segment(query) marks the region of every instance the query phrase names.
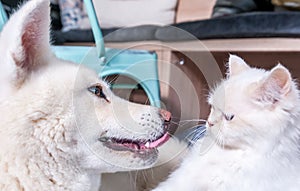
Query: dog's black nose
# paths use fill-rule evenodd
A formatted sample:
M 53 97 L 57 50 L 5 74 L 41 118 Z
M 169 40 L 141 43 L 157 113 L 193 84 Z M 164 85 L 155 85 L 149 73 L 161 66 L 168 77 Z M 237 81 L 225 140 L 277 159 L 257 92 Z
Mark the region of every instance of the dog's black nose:
M 164 122 L 169 122 L 171 119 L 171 113 L 168 111 L 161 109 L 160 112 L 161 117 L 166 121 Z

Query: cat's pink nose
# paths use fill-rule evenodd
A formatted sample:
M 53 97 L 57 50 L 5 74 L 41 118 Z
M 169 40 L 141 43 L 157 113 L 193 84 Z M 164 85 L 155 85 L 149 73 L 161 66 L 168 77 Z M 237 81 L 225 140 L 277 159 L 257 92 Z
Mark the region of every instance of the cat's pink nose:
M 162 109 L 159 111 L 162 118 L 166 121 L 170 121 L 171 119 L 171 113 L 168 111 Z

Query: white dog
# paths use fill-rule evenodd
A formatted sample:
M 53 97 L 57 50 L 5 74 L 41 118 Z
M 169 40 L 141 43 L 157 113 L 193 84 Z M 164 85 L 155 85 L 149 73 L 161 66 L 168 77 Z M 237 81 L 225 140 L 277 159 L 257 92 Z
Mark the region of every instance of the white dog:
M 114 96 L 105 83 L 100 80 L 94 71 L 60 59 L 56 58 L 50 49 L 49 40 L 49 30 L 50 21 L 48 0 L 31 0 L 15 13 L 4 27 L 0 37 L 0 111 L 1 115 L 0 126 L 0 191 L 25 190 L 56 190 L 63 190 L 82 191 L 92 189 L 91 179 L 102 172 L 112 172 L 133 169 L 141 169 L 149 167 L 154 164 L 157 158 L 156 148 L 168 139 L 165 121 L 170 121 L 170 113 L 153 107 L 133 104 Z

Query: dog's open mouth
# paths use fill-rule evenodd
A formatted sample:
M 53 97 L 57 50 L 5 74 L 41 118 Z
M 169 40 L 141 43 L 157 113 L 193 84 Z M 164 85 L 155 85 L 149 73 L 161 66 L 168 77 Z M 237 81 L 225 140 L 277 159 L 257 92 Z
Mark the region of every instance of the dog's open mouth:
M 169 138 L 170 136 L 168 132 L 167 132 L 154 140 L 139 140 L 121 139 L 104 137 L 97 139 L 102 142 L 103 142 L 105 146 L 114 150 L 121 151 L 131 151 L 133 152 L 146 151 L 150 150 L 155 149 L 159 146 L 166 142 Z

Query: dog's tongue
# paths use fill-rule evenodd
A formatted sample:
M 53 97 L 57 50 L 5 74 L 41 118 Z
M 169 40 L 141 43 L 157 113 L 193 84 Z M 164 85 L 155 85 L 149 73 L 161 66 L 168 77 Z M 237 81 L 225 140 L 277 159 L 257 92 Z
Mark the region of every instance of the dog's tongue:
M 152 142 L 150 142 L 150 141 L 142 145 L 140 145 L 140 148 L 143 149 L 150 149 L 155 148 L 161 145 L 167 141 L 168 141 L 168 140 L 170 137 L 171 136 L 167 133 L 165 133 L 162 137 Z

